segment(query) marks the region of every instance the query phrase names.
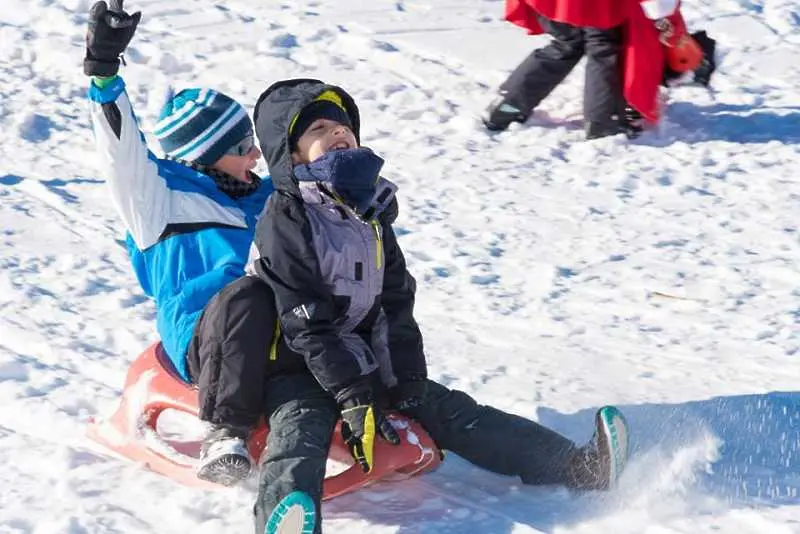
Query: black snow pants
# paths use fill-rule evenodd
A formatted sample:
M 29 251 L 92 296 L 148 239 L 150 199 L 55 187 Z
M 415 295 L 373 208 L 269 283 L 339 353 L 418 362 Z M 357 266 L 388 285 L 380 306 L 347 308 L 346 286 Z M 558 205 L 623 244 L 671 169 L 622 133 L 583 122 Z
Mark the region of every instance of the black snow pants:
M 553 37 L 552 42 L 545 47 L 535 50 L 518 66 L 501 86 L 506 95 L 506 99 L 518 107 L 526 116 L 565 79 L 585 54 L 587 58 L 583 101 L 584 121 L 596 129 L 611 129 L 619 123 L 624 113 L 621 62 L 622 31 L 619 27 L 608 29 L 580 28 L 538 16 L 538 20 L 543 30 Z
M 256 424 L 264 412 L 264 389 L 277 315 L 272 291 L 265 283 L 256 277 L 244 276 L 228 284 L 208 303 L 196 327 L 187 355 L 189 371 L 193 383 L 197 385 L 199 396 L 200 419 L 215 424 L 250 429 Z
M 418 420 L 440 448 L 451 451 L 478 466 L 499 474 L 519 476 L 525 484 L 565 484 L 568 459 L 575 449 L 575 444 L 563 436 L 532 421 L 478 403 L 465 393 L 449 389 L 429 380 L 427 397 L 422 405 L 407 415 Z M 258 495 L 255 506 L 255 533 L 262 534 L 270 514 L 281 499 L 293 491 L 304 491 L 312 497 L 317 507 L 316 534 L 321 532 L 320 504 L 330 441 L 339 413 L 333 398 L 308 374 L 276 375 L 267 381 L 266 404 L 270 429 L 265 456 L 262 461 Z

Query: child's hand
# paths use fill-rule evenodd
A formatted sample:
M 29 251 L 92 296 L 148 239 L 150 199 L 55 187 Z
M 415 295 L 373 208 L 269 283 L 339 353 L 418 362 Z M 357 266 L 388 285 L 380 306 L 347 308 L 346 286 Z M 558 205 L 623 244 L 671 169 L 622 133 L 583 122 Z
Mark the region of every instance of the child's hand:
M 359 463 L 366 474 L 372 470 L 374 463 L 374 443 L 376 431 L 385 440 L 394 445 L 400 445 L 400 438 L 391 424 L 382 414 L 379 409 L 367 395 L 362 398 L 356 397 L 345 400 L 341 404 L 342 425 L 341 430 L 344 441 L 348 446 L 355 461 Z
M 102 0 L 95 3 L 90 9 L 88 27 L 86 38 L 86 53 L 84 61 L 84 71 L 85 75 L 107 77 L 116 75 L 120 64 L 120 56 L 131 41 L 141 17 L 141 12 L 137 12 L 131 15 L 123 11 L 122 0 L 112 0 L 110 10 L 106 3 Z

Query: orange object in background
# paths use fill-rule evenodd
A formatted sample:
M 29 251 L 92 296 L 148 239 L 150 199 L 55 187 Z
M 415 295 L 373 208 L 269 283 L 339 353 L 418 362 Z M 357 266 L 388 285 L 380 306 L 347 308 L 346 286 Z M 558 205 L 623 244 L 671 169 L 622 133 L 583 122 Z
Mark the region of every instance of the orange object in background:
M 155 343 L 143 352 L 130 366 L 119 407 L 109 418 L 101 421 L 91 419 L 87 431 L 88 437 L 120 455 L 143 465 L 149 469 L 186 485 L 211 489 L 223 487 L 196 477 L 196 466 L 201 444 L 198 440 L 183 441 L 159 435 L 157 423 L 164 410 L 174 410 L 197 417 L 199 412 L 197 390 L 182 380 L 174 370 L 160 343 Z M 393 480 L 402 479 L 434 469 L 441 463 L 442 455 L 426 431 L 416 422 L 394 413 L 386 413 L 387 417 L 392 423 L 401 438 L 401 445 L 395 446 L 379 439 L 375 441 L 375 464 L 369 474 L 364 473 L 358 464 L 354 463 L 340 432 L 339 423 L 334 433 L 329 453 L 330 459 L 351 465 L 342 472 L 326 477 L 323 484 L 323 499 L 329 499 L 361 488 L 382 479 Z M 248 450 L 256 465 L 265 448 L 269 428 L 262 422 L 248 440 Z
M 690 35 L 684 33 L 673 47 L 665 47 L 665 54 L 669 68 L 676 72 L 681 73 L 696 70 L 700 65 L 703 59 L 703 50 L 695 39 Z

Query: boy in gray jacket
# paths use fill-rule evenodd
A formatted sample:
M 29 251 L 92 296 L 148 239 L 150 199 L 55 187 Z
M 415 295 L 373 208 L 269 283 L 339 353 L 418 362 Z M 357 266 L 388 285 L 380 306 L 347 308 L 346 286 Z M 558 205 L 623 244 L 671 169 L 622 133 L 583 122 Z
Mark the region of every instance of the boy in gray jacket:
M 421 334 L 413 315 L 415 286 L 391 225 L 397 215 L 394 184 L 378 176 L 384 160 L 359 143 L 360 117 L 355 101 L 343 89 L 310 79 L 292 79 L 275 83 L 260 96 L 254 114 L 255 129 L 275 187 L 256 229 L 255 243 L 260 255 L 255 271 L 274 291 L 283 345 L 289 349 L 278 357 L 305 363 L 305 372 L 277 373 L 266 384 L 266 414 L 271 430 L 262 467 L 256 510 L 256 532 L 321 533 L 320 503 L 328 449 L 335 424 L 341 416 L 343 437 L 355 459 L 367 473 L 372 467 L 375 439 L 399 443 L 399 437 L 381 413 L 389 408 L 419 421 L 437 445 L 495 473 L 518 476 L 526 484 L 564 484 L 575 489 L 606 489 L 614 483 L 627 459 L 627 427 L 621 414 L 611 406 L 598 411 L 594 440 L 582 447 L 535 422 L 482 405 L 463 392 L 451 390 L 428 378 Z

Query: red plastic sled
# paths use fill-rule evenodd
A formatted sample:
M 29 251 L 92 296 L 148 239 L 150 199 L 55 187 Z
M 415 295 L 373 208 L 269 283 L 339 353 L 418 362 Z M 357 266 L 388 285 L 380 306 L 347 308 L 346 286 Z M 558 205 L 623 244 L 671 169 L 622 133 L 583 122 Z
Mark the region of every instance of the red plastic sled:
M 87 432 L 90 438 L 117 453 L 136 462 L 142 463 L 151 470 L 193 487 L 219 488 L 221 486 L 196 478 L 196 462 L 199 455 L 200 441 L 173 441 L 157 433 L 157 422 L 164 410 L 170 409 L 198 416 L 198 391 L 178 376 L 159 343 L 154 343 L 133 362 L 128 372 L 120 405 L 111 417 L 103 421 L 90 420 Z M 375 464 L 370 474 L 365 474 L 356 463 L 339 473 L 325 478 L 323 499 L 329 499 L 353 491 L 382 479 L 398 474 L 405 478 L 434 469 L 442 462 L 440 452 L 430 437 L 418 423 L 395 414 L 387 414 L 403 440 L 400 446 L 393 446 L 379 439 L 375 444 Z M 263 423 L 252 434 L 248 444 L 250 455 L 257 463 L 265 447 L 268 429 Z M 337 427 L 328 457 L 339 462 L 352 464 L 352 459 Z

